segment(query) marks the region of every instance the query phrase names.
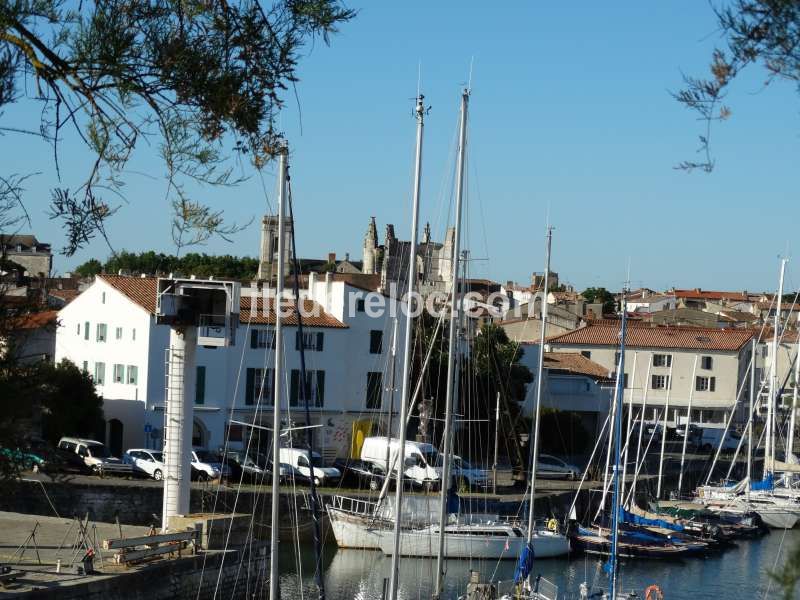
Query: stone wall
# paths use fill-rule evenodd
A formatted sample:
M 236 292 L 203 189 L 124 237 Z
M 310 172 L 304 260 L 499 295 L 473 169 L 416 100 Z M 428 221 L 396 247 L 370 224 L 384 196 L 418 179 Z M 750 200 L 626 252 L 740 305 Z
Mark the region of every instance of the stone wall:
M 52 587 L 26 593 L 25 600 L 140 600 L 144 598 L 151 600 L 184 599 L 211 600 L 215 598 L 267 598 L 269 591 L 268 584 L 265 579 L 269 562 L 267 548 L 261 547 L 247 555 L 244 549 L 224 553 L 217 553 L 160 561 L 106 578 L 88 578 L 86 582 Z

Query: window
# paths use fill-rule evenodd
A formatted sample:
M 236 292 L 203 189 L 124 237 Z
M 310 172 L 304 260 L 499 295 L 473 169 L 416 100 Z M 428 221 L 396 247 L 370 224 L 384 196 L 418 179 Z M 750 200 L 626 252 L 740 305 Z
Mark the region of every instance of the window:
M 132 330 L 132 341 L 135 341 L 136 339 L 136 330 L 134 327 Z
M 307 370 L 306 375 L 304 388 L 302 394 L 300 388 L 300 371 L 295 369 L 291 371 L 290 394 L 290 406 L 304 406 L 307 398 L 310 406 L 319 407 L 324 406 L 324 394 L 325 372 L 321 370 Z
M 94 380 L 95 384 L 101 385 L 104 383 L 105 375 L 105 363 L 101 362 L 96 362 L 94 366 Z
M 251 332 L 250 347 L 254 349 L 259 348 L 275 348 L 275 333 L 273 329 L 253 329 Z
M 653 367 L 670 367 L 672 364 L 672 355 L 662 354 L 653 354 Z
M 365 312 L 365 299 L 363 298 L 357 298 L 356 301 L 356 308 L 357 312 Z
M 584 357 L 588 359 L 592 358 L 591 357 L 591 351 L 581 351 L 580 354 Z
M 628 373 L 624 373 L 623 376 L 623 386 L 624 388 L 628 388 Z
M 127 383 L 129 384 L 138 385 L 138 367 L 134 365 L 128 365 L 127 370 L 128 375 L 127 379 Z
M 78 322 L 77 325 L 77 329 L 76 333 L 79 337 L 80 335 L 80 322 Z
M 113 364 L 113 383 L 124 383 L 124 365 L 120 364 Z
M 367 372 L 367 383 L 366 406 L 367 409 L 380 409 L 382 406 L 382 384 L 383 372 Z
M 195 404 L 200 405 L 204 404 L 205 396 L 206 374 L 206 366 L 196 366 L 196 379 L 195 400 Z
M 105 304 L 106 298 L 106 293 L 104 292 L 102 292 L 101 297 L 101 303 L 104 304 Z
M 312 332 L 304 331 L 302 336 L 303 340 L 303 349 L 308 350 L 323 351 L 323 332 Z M 296 334 L 296 350 L 300 350 L 301 347 L 300 342 L 300 333 L 299 330 Z
M 266 369 L 248 368 L 246 378 L 245 405 L 258 405 L 260 396 L 261 404 L 270 405 L 274 405 L 274 369 Z
M 670 386 L 670 379 L 668 375 L 657 375 L 653 374 L 651 378 L 651 389 L 657 390 L 658 389 L 668 389 Z
M 701 359 L 701 368 L 704 370 L 712 370 L 713 366 L 713 357 L 709 356 L 702 356 Z
M 122 339 L 123 335 L 123 331 L 122 327 L 117 327 L 115 330 L 115 339 L 118 340 Z
M 101 342 L 105 342 L 107 335 L 107 328 L 106 324 L 98 323 L 96 329 L 96 341 Z
M 696 376 L 696 384 L 695 391 L 706 391 L 715 392 L 715 377 L 708 377 Z
M 88 361 L 83 361 L 83 371 L 84 373 L 88 373 Z
M 88 321 L 84 323 L 84 338 L 85 340 L 89 340 L 90 330 L 90 324 Z
M 615 352 L 614 363 L 614 365 L 619 366 L 621 354 L 620 352 Z
M 380 354 L 382 351 L 382 342 L 383 330 L 370 330 L 370 354 Z

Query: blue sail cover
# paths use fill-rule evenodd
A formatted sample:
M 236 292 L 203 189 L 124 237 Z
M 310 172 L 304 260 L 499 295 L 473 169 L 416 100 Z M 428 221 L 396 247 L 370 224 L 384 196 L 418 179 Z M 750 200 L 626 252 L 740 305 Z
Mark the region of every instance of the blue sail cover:
M 528 543 L 523 549 L 518 561 L 514 574 L 514 580 L 515 584 L 519 584 L 529 576 L 533 566 L 534 554 L 533 543 Z
M 659 519 L 652 519 L 636 515 L 622 508 L 621 512 L 623 521 L 637 525 L 658 527 L 675 531 L 684 531 L 684 527 L 682 525 Z
M 771 491 L 774 487 L 774 476 L 772 473 L 768 473 L 765 478 L 760 481 L 751 483 L 751 490 L 756 491 Z

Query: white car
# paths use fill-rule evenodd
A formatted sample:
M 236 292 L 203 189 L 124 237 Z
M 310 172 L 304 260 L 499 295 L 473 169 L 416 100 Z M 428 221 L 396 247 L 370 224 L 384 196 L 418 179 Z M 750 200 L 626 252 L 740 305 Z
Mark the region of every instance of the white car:
M 123 456 L 123 462 L 133 465 L 134 471 L 144 473 L 151 477 L 157 481 L 163 480 L 165 470 L 162 452 L 148 449 L 129 449 Z
M 131 466 L 123 463 L 120 459 L 112 456 L 106 446 L 99 441 L 79 438 L 67 437 L 63 437 L 59 440 L 58 449 L 77 454 L 94 473 L 102 475 L 108 473 L 125 474 L 129 474 L 133 471 Z
M 581 475 L 580 471 L 577 467 L 551 455 L 543 454 L 539 454 L 537 464 L 537 477 L 544 479 L 567 479 L 572 480 L 579 479 Z
M 222 462 L 219 456 L 207 450 L 199 449 L 195 449 L 191 451 L 191 462 L 193 478 L 201 480 L 211 480 L 230 477 L 231 472 L 230 468 Z
M 337 482 L 340 478 L 341 474 L 339 470 L 333 467 L 324 467 L 321 455 L 315 452 L 312 455 L 309 450 L 296 448 L 280 448 L 280 452 L 279 456 L 280 460 L 281 473 L 283 476 L 283 469 L 287 466 L 291 468 L 291 476 L 308 480 L 310 480 L 311 474 L 311 466 L 313 465 L 315 485 L 326 485 Z

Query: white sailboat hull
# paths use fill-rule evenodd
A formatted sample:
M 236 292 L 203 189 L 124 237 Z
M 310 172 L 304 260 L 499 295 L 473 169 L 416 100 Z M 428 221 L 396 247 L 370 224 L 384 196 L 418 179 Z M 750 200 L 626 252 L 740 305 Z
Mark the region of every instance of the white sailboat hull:
M 524 536 L 512 537 L 505 535 L 477 535 L 473 533 L 460 533 L 448 530 L 445 535 L 444 557 L 452 559 L 507 559 L 516 560 L 527 542 Z M 426 557 L 436 557 L 438 548 L 438 528 L 428 528 L 424 530 L 402 531 L 400 538 L 400 552 L 401 556 Z M 546 532 L 537 533 L 532 539 L 535 556 L 539 558 L 557 557 L 568 554 L 570 549 L 568 538 L 558 533 Z M 392 555 L 394 551 L 394 541 L 391 532 L 385 533 L 380 534 L 380 548 L 386 555 Z
M 328 506 L 327 511 L 331 528 L 338 546 L 344 548 L 352 548 L 380 550 L 380 530 L 376 528 L 375 517 L 355 514 Z
M 800 518 L 800 514 L 795 512 L 785 511 L 778 509 L 772 509 L 754 508 L 755 512 L 760 516 L 765 525 L 771 528 L 778 529 L 789 529 L 794 528 Z

